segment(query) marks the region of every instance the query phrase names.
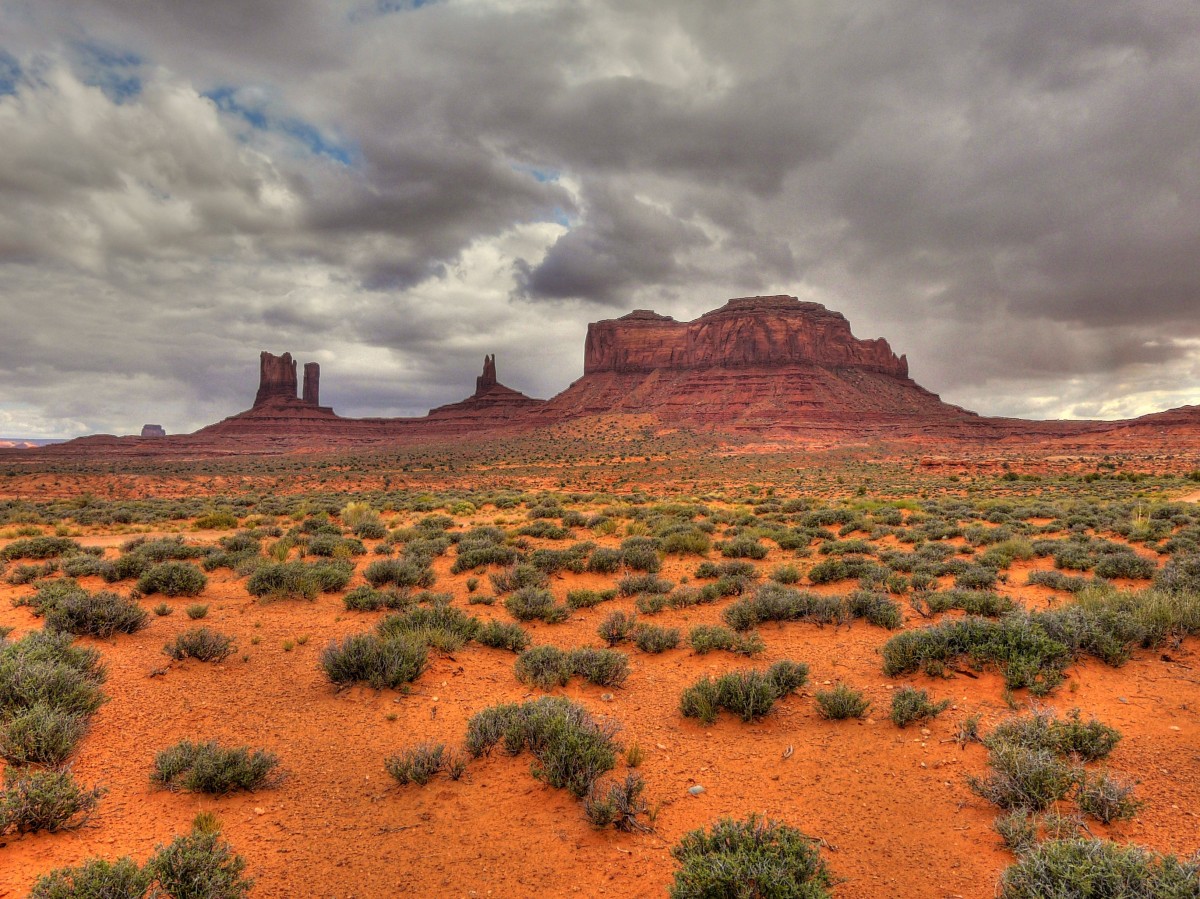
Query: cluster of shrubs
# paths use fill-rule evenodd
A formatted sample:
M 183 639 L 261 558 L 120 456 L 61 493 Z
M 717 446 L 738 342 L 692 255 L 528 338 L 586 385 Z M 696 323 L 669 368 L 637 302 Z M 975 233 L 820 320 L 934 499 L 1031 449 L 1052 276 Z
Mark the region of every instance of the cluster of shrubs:
M 279 759 L 273 753 L 263 750 L 252 750 L 247 747 L 224 748 L 214 741 L 202 743 L 183 741 L 156 754 L 151 780 L 156 785 L 169 790 L 183 790 L 219 795 L 223 795 L 239 790 L 250 791 L 277 783 Z
M 616 687 L 624 683 L 629 673 L 628 657 L 623 653 L 610 649 L 600 649 L 589 647 L 580 647 L 565 651 L 553 646 L 545 645 L 529 649 L 519 655 L 514 666 L 515 675 L 521 681 L 546 690 L 565 685 L 573 675 L 595 685 Z
M 39 878 L 29 895 L 29 899 L 140 899 L 147 896 L 168 899 L 237 899 L 249 895 L 254 880 L 243 876 L 247 863 L 221 838 L 215 816 L 200 814 L 191 834 L 177 837 L 166 845 L 159 845 L 143 867 L 127 856 L 112 862 L 101 859 L 89 860 L 79 867 L 57 869 Z
M 858 618 L 879 626 L 895 630 L 903 624 L 903 614 L 898 604 L 885 594 L 869 591 L 856 591 L 846 596 L 825 596 L 784 586 L 777 583 L 766 583 L 759 587 L 753 595 L 738 600 L 724 609 L 722 619 L 735 631 L 746 631 L 763 622 L 772 621 L 809 621 L 821 624 L 839 624 Z
M 750 721 L 768 714 L 778 700 L 798 689 L 806 683 L 809 669 L 806 664 L 783 660 L 775 663 L 765 672 L 752 670 L 730 672 L 713 679 L 707 675 L 683 691 L 680 702 L 681 713 L 686 717 L 698 718 L 705 724 L 710 724 L 716 720 L 721 710 L 727 710 L 740 716 L 743 721 Z
M 41 830 L 53 831 L 80 826 L 94 810 L 103 791 L 79 786 L 66 765 L 87 729 L 89 719 L 106 699 L 99 689 L 106 676 L 97 651 L 72 645 L 70 635 L 36 630 L 15 643 L 0 637 L 0 755 L 7 763 L 0 800 L 0 835 L 10 830 L 23 833 Z
M 29 605 L 35 614 L 44 617 L 46 628 L 50 631 L 107 638 L 116 633 L 134 633 L 147 626 L 149 616 L 136 602 L 110 591 L 102 591 L 92 594 L 85 590 L 71 577 L 42 582 L 32 596 L 13 601 L 17 605 Z

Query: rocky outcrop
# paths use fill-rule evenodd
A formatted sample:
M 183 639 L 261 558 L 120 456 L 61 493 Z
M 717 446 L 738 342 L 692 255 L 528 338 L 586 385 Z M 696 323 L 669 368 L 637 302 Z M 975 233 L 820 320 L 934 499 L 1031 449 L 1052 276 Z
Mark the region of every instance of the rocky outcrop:
M 259 406 L 274 398 L 297 399 L 297 382 L 296 363 L 287 351 L 281 356 L 276 356 L 263 350 L 260 354 L 260 382 L 253 406 Z
M 432 409 L 426 420 L 443 424 L 452 423 L 470 429 L 508 423 L 527 412 L 545 405 L 546 401 L 529 397 L 498 382 L 495 355 L 485 356 L 482 374 L 476 378 L 476 390 L 472 396 L 462 401 Z
M 166 431 L 161 425 L 155 424 L 145 424 L 141 430 L 140 436 L 144 438 L 159 438 L 166 437 Z
M 302 401 L 306 404 L 312 406 L 319 406 L 319 389 L 320 367 L 318 363 L 310 362 L 304 365 L 304 375 Z
M 836 369 L 852 368 L 903 378 L 908 376 L 907 358 L 895 356 L 885 339 L 859 340 L 852 335 L 847 319 L 819 304 L 787 296 L 732 298 L 722 307 L 688 323 L 640 309 L 618 319 L 589 324 L 585 348 L 584 373 L 613 372 L 641 372 L 722 367 L 813 365 Z

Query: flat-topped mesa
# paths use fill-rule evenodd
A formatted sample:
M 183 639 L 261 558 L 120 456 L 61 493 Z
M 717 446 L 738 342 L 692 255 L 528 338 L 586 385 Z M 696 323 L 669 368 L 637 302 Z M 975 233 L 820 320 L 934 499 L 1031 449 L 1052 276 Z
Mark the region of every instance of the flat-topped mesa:
M 287 351 L 281 356 L 276 356 L 263 350 L 260 354 L 260 382 L 253 406 L 257 407 L 274 398 L 281 398 L 295 400 L 297 396 L 297 380 L 296 363 Z
M 751 366 L 815 365 L 828 368 L 855 368 L 906 379 L 909 373 L 905 356 L 896 357 L 885 339 L 861 340 L 855 338 L 845 317 L 818 304 L 787 296 L 732 298 L 724 306 L 687 323 L 646 310 L 637 310 L 621 318 L 589 324 L 585 348 L 584 374 L 606 371 L 633 372 Z

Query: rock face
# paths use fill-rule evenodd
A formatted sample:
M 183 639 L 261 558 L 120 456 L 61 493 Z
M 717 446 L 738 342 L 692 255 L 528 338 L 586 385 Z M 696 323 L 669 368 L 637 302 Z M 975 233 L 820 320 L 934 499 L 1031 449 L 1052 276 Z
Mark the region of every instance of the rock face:
M 274 398 L 297 399 L 297 382 L 296 363 L 287 351 L 281 356 L 276 356 L 263 350 L 260 354 L 260 382 L 253 406 L 259 406 Z
M 165 430 L 161 425 L 155 424 L 145 424 L 141 430 L 140 436 L 146 438 L 158 438 L 167 436 Z
M 907 358 L 894 355 L 885 339 L 861 340 L 855 338 L 845 317 L 818 304 L 787 296 L 732 298 L 724 306 L 690 322 L 680 322 L 647 310 L 637 310 L 621 318 L 589 324 L 585 348 L 584 375 L 602 372 L 639 372 L 749 366 L 815 365 L 836 369 L 853 368 L 907 379 Z
M 527 396 L 498 382 L 495 355 L 485 355 L 482 374 L 476 378 L 476 390 L 472 396 L 460 402 L 439 407 L 431 410 L 426 420 L 443 424 L 454 423 L 466 428 L 473 429 L 493 424 L 509 422 L 527 412 L 545 405 L 545 401 Z
M 319 389 L 320 367 L 318 363 L 310 362 L 305 364 L 302 399 L 304 403 L 313 406 L 319 406 Z

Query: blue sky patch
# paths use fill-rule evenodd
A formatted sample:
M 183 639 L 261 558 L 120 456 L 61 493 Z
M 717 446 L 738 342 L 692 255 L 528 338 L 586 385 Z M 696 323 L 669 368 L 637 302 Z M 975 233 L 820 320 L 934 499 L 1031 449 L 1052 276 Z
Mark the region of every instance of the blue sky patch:
M 245 104 L 238 99 L 238 92 L 234 87 L 226 86 L 203 93 L 205 97 L 213 101 L 222 112 L 239 117 L 256 130 L 285 135 L 301 145 L 311 154 L 327 157 L 347 166 L 353 165 L 361 154 L 352 143 L 336 140 L 312 124 L 296 118 L 274 118 L 264 107 Z
M 143 58 L 131 51 L 119 50 L 92 41 L 80 41 L 71 45 L 75 71 L 84 83 L 98 87 L 114 102 L 119 104 L 140 94 L 142 89 L 140 70 L 144 62 Z
M 7 95 L 16 93 L 16 88 L 22 77 L 22 69 L 18 60 L 4 49 L 0 47 L 0 95 Z

